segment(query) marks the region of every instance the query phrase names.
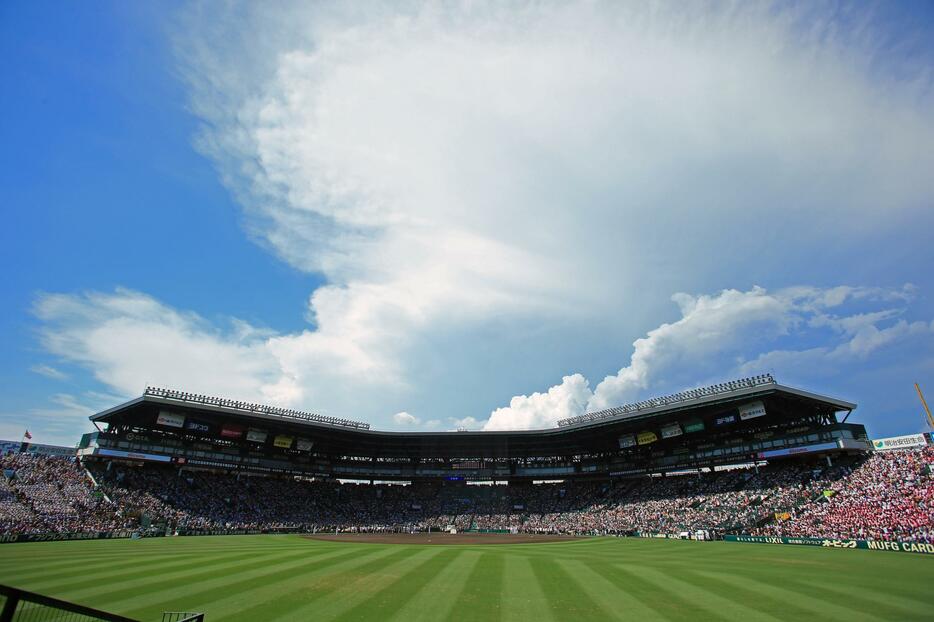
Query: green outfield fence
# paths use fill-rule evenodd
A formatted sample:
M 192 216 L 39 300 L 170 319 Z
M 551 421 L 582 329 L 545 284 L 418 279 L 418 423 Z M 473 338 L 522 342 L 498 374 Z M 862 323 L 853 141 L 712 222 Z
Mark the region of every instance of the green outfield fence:
M 893 541 L 884 541 L 799 537 L 759 536 L 742 535 L 725 535 L 724 540 L 732 542 L 755 543 L 789 545 L 818 546 L 828 548 L 859 549 L 878 551 L 916 553 L 934 555 L 934 544 Z

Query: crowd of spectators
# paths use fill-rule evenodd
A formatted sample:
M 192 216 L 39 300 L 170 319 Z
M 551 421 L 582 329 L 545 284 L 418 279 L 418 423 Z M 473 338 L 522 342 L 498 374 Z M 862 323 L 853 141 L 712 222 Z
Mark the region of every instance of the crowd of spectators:
M 0 469 L 3 475 L 0 479 L 0 534 L 19 533 L 58 533 L 113 530 L 120 527 L 120 520 L 113 507 L 96 488 L 81 465 L 75 459 L 20 453 L 11 453 L 0 458 Z
M 896 451 L 840 460 L 832 466 L 814 461 L 783 462 L 761 467 L 661 477 L 468 487 L 464 482 L 416 483 L 412 485 L 357 484 L 207 472 L 164 465 L 133 466 L 101 463 L 80 464 L 76 459 L 13 454 L 2 458 L 3 476 L 0 480 L 0 534 L 111 530 L 152 526 L 169 531 L 233 529 L 298 529 L 312 531 L 423 531 L 428 529 L 503 530 L 516 532 L 606 534 L 712 532 L 934 542 L 934 449 Z
M 779 520 L 762 526 L 754 532 L 760 535 L 773 535 L 799 537 L 814 535 L 838 539 L 893 540 L 934 543 L 934 446 L 922 449 L 889 451 L 877 453 L 851 468 L 841 477 L 826 487 L 826 494 L 820 494 L 811 502 L 792 509 L 787 520 Z

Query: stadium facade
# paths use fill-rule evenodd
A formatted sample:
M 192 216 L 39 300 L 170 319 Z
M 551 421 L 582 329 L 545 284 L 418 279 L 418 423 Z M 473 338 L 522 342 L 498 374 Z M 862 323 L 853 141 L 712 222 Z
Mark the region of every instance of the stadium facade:
M 366 423 L 164 389 L 147 388 L 143 395 L 90 417 L 99 431 L 83 436 L 78 453 L 84 460 L 171 464 L 193 468 L 232 470 L 247 473 L 278 473 L 318 478 L 394 481 L 521 481 L 563 479 L 597 479 L 710 469 L 726 465 L 834 455 L 866 452 L 872 448 L 863 425 L 846 422 L 857 404 L 779 384 L 766 375 L 674 394 L 561 421 L 554 429 L 520 431 L 395 432 L 370 430 Z

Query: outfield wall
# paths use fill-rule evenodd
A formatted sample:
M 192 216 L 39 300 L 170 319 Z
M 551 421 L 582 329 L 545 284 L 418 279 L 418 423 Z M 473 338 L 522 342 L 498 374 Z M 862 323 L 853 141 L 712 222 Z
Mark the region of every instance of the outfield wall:
M 0 535 L 0 543 L 11 543 L 57 541 L 109 539 L 124 539 L 131 538 L 136 534 L 146 538 L 167 536 L 163 531 L 140 532 L 136 530 L 118 530 L 116 531 L 90 532 L 56 533 L 18 534 Z M 176 535 L 181 536 L 238 535 L 282 534 L 287 533 L 304 533 L 308 531 L 297 528 L 280 528 L 276 529 L 225 529 L 203 530 L 179 530 Z
M 35 542 L 77 540 L 118 539 L 131 538 L 135 532 L 134 530 L 120 530 L 116 531 L 90 532 L 52 533 L 12 534 L 0 535 L 0 543 Z
M 878 551 L 903 552 L 929 554 L 934 555 L 934 544 L 916 543 L 893 541 L 884 541 L 796 537 L 761 536 L 741 535 L 725 535 L 723 540 L 733 542 L 793 545 L 818 546 L 829 548 L 862 549 Z

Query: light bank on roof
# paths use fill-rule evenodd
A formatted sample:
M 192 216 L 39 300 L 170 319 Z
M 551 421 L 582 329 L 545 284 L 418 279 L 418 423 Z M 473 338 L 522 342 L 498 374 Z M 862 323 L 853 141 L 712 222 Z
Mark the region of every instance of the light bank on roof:
M 770 373 L 756 376 L 688 390 L 665 396 L 652 398 L 638 402 L 559 420 L 558 427 L 566 427 L 577 426 L 618 419 L 688 409 L 729 399 L 758 396 L 765 390 L 779 391 L 824 403 L 839 412 L 847 412 L 847 416 L 856 408 L 856 404 L 778 384 Z

